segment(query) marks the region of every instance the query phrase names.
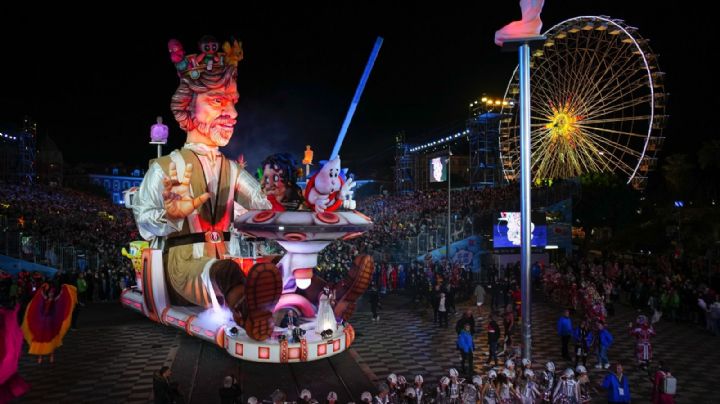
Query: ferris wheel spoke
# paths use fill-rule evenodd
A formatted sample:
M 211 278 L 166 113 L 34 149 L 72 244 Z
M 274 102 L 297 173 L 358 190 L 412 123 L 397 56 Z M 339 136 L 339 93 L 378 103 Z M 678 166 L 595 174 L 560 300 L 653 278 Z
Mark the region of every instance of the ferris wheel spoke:
M 619 151 L 632 157 L 638 159 L 640 158 L 640 154 L 631 148 L 625 146 L 606 138 L 599 136 L 588 136 L 587 139 L 595 144 L 595 145 L 605 147 L 614 155 Z
M 634 79 L 634 75 L 629 74 L 620 76 L 616 74 L 614 77 L 620 77 L 620 79 L 613 80 L 611 77 L 605 78 L 607 71 L 611 71 L 612 67 L 607 67 L 601 78 L 596 78 L 592 77 L 587 79 L 587 83 L 604 83 L 600 86 L 594 85 L 587 85 L 583 94 L 583 100 L 587 110 L 590 111 L 596 105 L 614 96 L 616 91 L 620 90 L 621 92 L 626 94 L 631 92 L 629 88 L 625 85 Z M 635 89 L 633 86 L 633 92 Z
M 588 115 L 588 118 L 593 119 L 598 119 L 598 118 L 618 113 L 624 110 L 628 109 L 632 109 L 633 107 L 649 103 L 651 98 L 649 94 L 645 95 L 610 106 L 600 109 L 601 108 L 596 109 L 597 112 Z
M 639 77 L 635 71 L 628 74 L 623 74 L 620 68 L 613 76 L 620 78 L 616 80 L 606 80 L 602 86 L 593 94 L 593 97 L 589 97 L 587 103 L 589 110 L 600 101 L 616 98 L 622 98 L 624 95 L 632 93 L 638 89 L 646 86 L 648 82 Z
M 578 127 L 591 131 L 597 131 L 615 134 L 620 135 L 626 137 L 645 138 L 649 135 L 645 134 L 641 134 L 607 128 L 595 126 L 591 126 L 582 124 L 579 124 Z M 601 136 L 599 135 L 593 134 L 593 136 Z M 590 133 L 592 132 L 587 132 Z
M 584 135 L 589 139 L 590 139 L 597 144 L 602 144 L 615 149 L 621 151 L 625 154 L 627 154 L 634 158 L 639 159 L 642 154 L 626 145 L 622 144 L 603 136 L 595 134 L 589 131 L 583 130 Z
M 540 97 L 543 101 L 551 103 L 555 105 L 559 105 L 562 100 L 562 93 L 556 89 L 556 83 L 551 80 L 551 78 L 546 77 L 542 75 L 535 76 L 536 80 L 531 88 L 533 99 L 537 93 L 537 97 Z
M 613 105 L 596 105 L 586 117 L 590 119 L 597 119 L 601 117 L 614 116 L 618 114 L 624 115 L 621 113 L 626 110 L 631 112 L 634 111 L 634 107 L 649 103 L 651 98 L 649 94 L 636 97 L 625 101 L 617 102 Z
M 632 172 L 632 168 L 619 157 L 615 154 L 609 150 L 603 145 L 598 143 L 592 143 L 592 146 L 584 146 L 589 149 L 594 151 L 594 156 L 589 156 L 597 160 L 601 160 L 603 164 L 608 167 L 612 165 L 611 171 L 616 170 L 620 170 L 626 173 Z
M 605 169 L 611 170 L 609 164 L 606 160 L 602 159 L 604 152 L 601 152 L 596 144 L 590 140 L 585 137 L 580 137 L 578 140 L 578 149 L 581 150 L 585 158 L 592 162 L 595 171 L 602 171 L 601 164 Z
M 630 81 L 631 78 L 627 77 L 627 78 L 617 81 L 609 90 L 607 85 L 601 89 L 599 88 L 584 100 L 584 113 L 589 116 L 602 107 L 606 108 L 623 100 L 636 93 L 638 89 L 642 88 L 644 84 L 634 83 Z
M 552 105 L 554 101 L 544 98 L 543 99 L 540 95 L 536 95 L 533 97 L 535 100 L 531 102 L 531 115 L 534 115 L 535 118 L 543 119 L 547 120 L 549 116 L 553 116 Z
M 600 119 L 596 119 L 594 116 L 593 119 L 584 119 L 578 123 L 578 126 L 583 126 L 589 124 L 602 124 L 623 122 L 632 121 L 647 121 L 650 119 L 650 115 L 636 115 L 638 116 L 624 117 L 612 118 Z M 645 135 L 642 136 L 645 137 Z
M 599 104 L 608 105 L 612 105 L 626 98 L 630 95 L 637 93 L 640 90 L 647 86 L 647 83 L 642 80 L 636 78 L 634 82 L 630 81 L 632 77 L 626 77 L 625 79 L 615 84 L 610 90 L 605 92 L 601 98 L 597 98 L 587 104 L 587 108 L 591 111 L 595 109 Z
M 585 148 L 589 148 L 597 152 L 602 151 L 615 155 L 616 150 L 624 153 L 630 150 L 625 146 L 604 137 L 596 135 L 587 130 L 579 130 L 578 143 Z M 604 150 L 596 150 L 601 147 Z
M 609 44 L 606 43 L 604 55 L 598 59 L 598 65 L 589 65 L 588 68 L 588 75 L 592 75 L 590 82 L 595 83 L 605 83 L 606 86 L 611 81 L 606 77 L 611 72 L 617 76 L 619 71 L 624 70 L 624 67 L 632 60 L 626 56 L 628 49 L 627 43 L 618 49 Z M 584 88 L 585 93 L 582 95 L 587 99 L 593 94 L 587 92 L 591 90 L 589 86 Z M 594 93 L 595 95 L 602 94 L 605 90 L 605 85 L 596 89 Z M 616 52 L 612 59 L 613 60 L 608 60 L 611 50 Z M 619 63 L 623 58 L 627 59 L 621 64 Z M 582 85 L 582 83 L 578 83 L 578 85 Z

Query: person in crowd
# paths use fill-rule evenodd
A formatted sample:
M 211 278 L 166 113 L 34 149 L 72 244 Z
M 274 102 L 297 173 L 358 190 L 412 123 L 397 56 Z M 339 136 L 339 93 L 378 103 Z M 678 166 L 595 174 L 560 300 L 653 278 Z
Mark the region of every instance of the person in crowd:
M 176 383 L 171 380 L 172 370 L 167 366 L 162 366 L 153 376 L 153 388 L 154 404 L 180 404 L 184 403 L 184 399 Z
M 498 404 L 498 391 L 497 374 L 495 370 L 490 370 L 487 375 L 488 379 L 484 385 L 480 394 L 484 404 Z
M 575 345 L 575 368 L 580 364 L 586 367 L 587 365 L 587 361 L 590 345 L 592 342 L 592 334 L 587 325 L 587 320 L 583 320 L 573 331 L 573 338 Z
M 50 364 L 54 362 L 54 351 L 62 345 L 62 341 L 71 325 L 73 311 L 77 301 L 77 294 L 75 286 L 64 284 L 58 292 L 54 287 L 45 282 L 31 300 L 26 310 L 22 327 L 25 338 L 29 346 L 29 354 L 38 356 L 37 363 L 42 363 L 44 355 L 49 355 Z
M 470 333 L 473 337 L 475 333 L 475 321 L 473 315 L 472 309 L 468 308 L 469 309 L 465 310 L 462 316 L 456 323 L 455 329 L 457 334 L 459 335 L 465 327 L 465 325 L 470 325 Z
M 498 361 L 498 357 L 497 348 L 500 336 L 500 331 L 498 323 L 495 321 L 495 317 L 494 313 L 490 313 L 490 320 L 487 327 L 487 335 L 489 351 L 488 364 L 489 366 L 491 361 L 493 362 L 494 366 L 497 366 Z
M 608 393 L 608 403 L 631 403 L 631 397 L 628 378 L 623 373 L 623 369 L 622 364 L 618 362 L 614 367 L 613 371 L 608 373 L 603 380 L 601 385 L 603 389 L 606 389 Z
M 579 398 L 579 402 L 583 404 L 592 402 L 592 394 L 597 394 L 597 390 L 595 388 L 590 382 L 588 374 L 586 367 L 582 365 L 578 365 L 576 368 L 576 378 L 578 386 Z
M 439 296 L 438 305 L 438 318 L 439 322 L 438 326 L 448 328 L 448 312 L 447 301 L 445 293 L 441 292 Z
M 513 339 L 512 341 L 512 337 L 514 332 L 515 320 L 515 316 L 513 312 L 512 305 L 508 304 L 506 307 L 505 313 L 503 315 L 504 341 L 503 352 L 508 352 L 511 350 Z
M 561 354 L 563 358 L 568 361 L 572 361 L 571 360 L 568 349 L 569 342 L 573 332 L 572 321 L 570 317 L 570 313 L 568 309 L 565 309 L 562 314 L 558 320 L 557 325 L 557 332 L 560 337 L 561 341 Z
M 580 399 L 579 388 L 577 382 L 574 377 L 574 371 L 568 367 L 562 374 L 557 384 L 553 393 L 553 402 L 557 403 L 578 404 Z
M 603 368 L 608 369 L 610 365 L 608 357 L 608 350 L 613 342 L 613 338 L 609 331 L 605 328 L 605 324 L 602 322 L 597 322 L 597 329 L 594 338 L 594 344 L 596 345 L 597 349 L 598 364 L 594 367 L 597 369 Z
M 556 379 L 555 374 L 555 370 L 556 370 L 554 362 L 550 361 L 546 363 L 545 368 L 541 373 L 541 377 L 538 384 L 539 389 L 542 393 L 542 398 L 543 402 L 552 402 Z
M 646 369 L 652 359 L 652 346 L 649 339 L 656 334 L 654 329 L 645 315 L 640 315 L 636 320 L 635 327 L 631 321 L 628 326 L 629 332 L 630 335 L 636 337 L 636 358 L 638 366 Z
M 519 399 L 522 404 L 534 404 L 538 399 L 541 395 L 534 380 L 535 374 L 531 369 L 525 369 L 523 375 L 515 388 L 516 390 L 515 394 Z
M 298 404 L 310 404 L 312 397 L 312 396 L 311 392 L 307 389 L 303 389 L 300 393 L 298 400 Z
M 450 380 L 448 376 L 443 376 L 439 381 L 438 385 L 435 392 L 434 402 L 440 404 L 450 404 L 450 392 L 449 388 Z
M 379 317 L 378 310 L 380 307 L 380 297 L 379 292 L 375 283 L 373 283 L 367 293 L 368 293 L 370 305 L 371 306 L 372 318 L 373 321 L 379 321 Z
M 413 388 L 415 395 L 415 401 L 409 404 L 420 404 L 426 401 L 428 396 L 425 391 L 423 386 L 424 380 L 423 375 L 416 375 L 414 379 L 414 384 Z
M 478 282 L 474 290 L 474 295 L 476 300 L 476 304 L 478 312 L 478 319 L 480 320 L 484 319 L 481 316 L 481 310 L 485 300 L 486 291 L 485 290 L 481 283 Z
M 383 382 L 379 384 L 378 389 L 378 393 L 377 395 L 373 397 L 372 403 L 375 404 L 389 404 L 389 397 L 390 391 L 388 385 Z
M 668 392 L 668 388 L 672 389 L 672 387 L 665 387 L 670 383 L 667 383 L 668 379 L 674 377 L 662 361 L 660 361 L 658 368 L 651 380 L 653 385 L 652 396 L 652 404 L 675 404 L 674 394 L 674 390 Z
M 238 383 L 234 376 L 228 375 L 223 380 L 223 384 L 221 388 L 219 388 L 219 395 L 221 404 L 241 404 L 241 396 L 242 392 Z

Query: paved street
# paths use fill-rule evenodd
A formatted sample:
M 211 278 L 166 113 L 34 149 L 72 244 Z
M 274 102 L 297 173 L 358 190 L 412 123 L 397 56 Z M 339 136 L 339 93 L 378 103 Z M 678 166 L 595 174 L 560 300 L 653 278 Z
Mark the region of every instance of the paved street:
M 372 322 L 369 308 L 362 306 L 352 321 L 361 334 L 354 347 L 362 364 L 368 366 L 378 379 L 383 379 L 391 372 L 404 376 L 409 380 L 416 374 L 422 374 L 426 382 L 434 386 L 439 378 L 446 375 L 450 367 L 460 368 L 460 354 L 455 348 L 456 335 L 453 327 L 467 303 L 459 305 L 455 317 L 451 316 L 447 330 L 434 325 L 431 310 L 423 307 L 417 308 L 405 296 L 391 295 L 384 299 L 379 323 Z M 699 327 L 685 323 L 675 324 L 663 320 L 656 327 L 658 336 L 652 340 L 655 360 L 663 360 L 678 379 L 678 393 L 676 397 L 678 403 L 701 403 L 720 402 L 720 395 L 714 387 L 715 376 L 711 369 L 717 369 L 720 362 L 720 338 L 712 336 Z M 635 339 L 627 334 L 627 324 L 636 318 L 637 313 L 624 305 L 616 305 L 616 315 L 608 319 L 608 328 L 615 340 L 608 354 L 611 363 L 620 360 L 629 378 L 633 402 L 650 402 L 651 385 L 646 372 L 635 367 Z M 535 369 L 541 369 L 548 360 L 554 360 L 559 371 L 573 364 L 561 360 L 561 344 L 555 328 L 561 309 L 543 301 L 542 296 L 536 295 L 537 300 L 533 307 L 533 356 Z M 485 374 L 488 369 L 483 367 L 487 360 L 487 333 L 483 323 L 476 334 L 475 343 L 477 349 L 474 363 L 476 372 Z M 601 383 L 606 370 L 595 370 L 596 357 L 592 356 L 588 358 L 588 368 L 592 382 Z M 605 392 L 601 389 L 594 402 L 606 402 Z
M 98 303 L 84 308 L 80 315 L 78 331 L 70 331 L 56 355 L 56 363 L 38 365 L 31 356 L 23 355 L 19 371 L 34 387 L 19 403 L 49 402 L 68 403 L 148 403 L 152 396 L 152 373 L 165 363 L 173 368 L 173 376 L 190 403 L 218 403 L 217 392 L 224 375 L 233 374 L 239 378 L 246 399 L 252 395 L 263 399 L 279 386 L 287 392 L 289 400 L 295 400 L 301 388 L 309 388 L 321 401 L 331 389 L 339 394 L 339 402 L 358 401 L 361 391 L 372 390 L 376 381 L 393 372 L 408 377 L 423 374 L 428 385 L 433 385 L 451 367 L 459 367 L 459 356 L 455 348 L 454 317 L 450 321 L 450 329 L 440 329 L 433 325 L 430 310 L 416 307 L 405 295 L 391 295 L 384 298 L 380 322 L 374 323 L 365 304 L 361 304 L 352 322 L 358 332 L 357 339 L 350 351 L 324 361 L 289 365 L 272 365 L 238 361 L 230 357 L 217 347 L 190 337 L 174 329 L 158 325 L 114 303 Z M 697 403 L 718 402 L 718 396 L 711 396 L 714 375 L 712 371 L 720 361 L 720 338 L 713 337 L 693 325 L 663 322 L 657 327 L 658 335 L 653 342 L 656 358 L 667 362 L 679 380 L 678 403 Z M 634 340 L 626 334 L 626 324 L 636 316 L 632 310 L 619 305 L 616 316 L 610 318 L 609 328 L 616 339 L 609 352 L 610 361 L 622 360 L 630 379 L 633 402 L 648 402 L 650 386 L 643 372 L 633 366 Z M 560 348 L 554 327 L 559 309 L 539 300 L 533 308 L 534 327 L 533 352 L 537 368 L 552 358 L 561 370 L 567 365 L 558 361 Z M 476 372 L 484 373 L 486 344 L 485 329 L 481 326 L 475 342 L 478 349 L 475 360 Z M 604 371 L 591 369 L 591 379 L 597 383 L 603 378 Z M 603 392 L 594 400 L 603 403 Z M 596 362 L 592 357 L 589 361 L 590 369 Z

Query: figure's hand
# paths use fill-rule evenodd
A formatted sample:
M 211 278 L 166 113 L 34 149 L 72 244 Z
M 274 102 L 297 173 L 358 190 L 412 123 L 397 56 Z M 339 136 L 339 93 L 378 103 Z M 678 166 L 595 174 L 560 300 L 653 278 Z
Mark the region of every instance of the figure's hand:
M 356 208 L 356 201 L 352 200 L 345 200 L 342 202 L 342 206 L 344 209 L 351 210 L 355 210 Z
M 354 178 L 348 178 L 346 182 L 343 185 L 340 191 L 340 199 L 347 201 L 352 199 L 354 192 L 354 188 L 356 184 L 353 179 Z
M 168 218 L 174 220 L 184 218 L 188 216 L 195 211 L 195 209 L 203 204 L 211 197 L 207 192 L 193 199 L 190 194 L 190 181 L 193 165 L 187 163 L 182 182 L 178 181 L 175 162 L 171 162 L 169 166 L 169 172 L 170 176 L 163 178 L 164 189 L 163 193 L 164 207 L 167 213 Z
M 315 210 L 317 213 L 321 213 L 325 211 L 328 207 L 330 205 L 330 201 L 328 197 L 326 196 L 320 196 L 315 202 Z

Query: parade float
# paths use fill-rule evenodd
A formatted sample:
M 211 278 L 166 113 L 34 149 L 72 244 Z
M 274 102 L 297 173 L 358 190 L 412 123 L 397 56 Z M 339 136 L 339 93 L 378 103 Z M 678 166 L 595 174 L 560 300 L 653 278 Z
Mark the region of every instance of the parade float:
M 236 86 L 237 64 L 244 56 L 238 41 L 226 42 L 221 48 L 213 37 L 205 37 L 199 43 L 200 53 L 187 55 L 180 41 L 171 40 L 167 46 L 181 82 L 170 105 L 176 119 L 189 136 L 184 147 L 150 162 L 150 167 L 141 185 L 126 192 L 125 205 L 133 210 L 143 241 L 134 242 L 122 254 L 131 259 L 137 275 L 137 285 L 122 292 L 121 303 L 159 323 L 180 329 L 190 335 L 218 345 L 234 357 L 257 362 L 280 363 L 318 360 L 343 352 L 353 343 L 356 332 L 348 321 L 355 310 L 356 301 L 369 285 L 374 265 L 370 256 L 358 255 L 344 280 L 334 284 L 327 283 L 316 268 L 318 254 L 334 240 L 351 240 L 372 228 L 372 221 L 357 210 L 353 198 L 354 181 L 341 166 L 339 149 L 382 42 L 380 37 L 376 43 L 331 155 L 309 179 L 304 190 L 295 185 L 302 170 L 290 155 L 282 153 L 270 156 L 263 161 L 259 182 L 244 170 L 244 163 L 229 160 L 216 150 L 229 142 L 237 115 L 234 106 L 238 97 Z M 238 246 L 241 239 L 245 244 L 275 242 L 285 250 L 284 254 L 242 254 Z M 303 162 L 307 171 L 310 163 L 307 153 Z

